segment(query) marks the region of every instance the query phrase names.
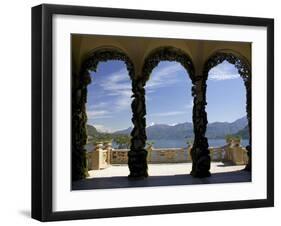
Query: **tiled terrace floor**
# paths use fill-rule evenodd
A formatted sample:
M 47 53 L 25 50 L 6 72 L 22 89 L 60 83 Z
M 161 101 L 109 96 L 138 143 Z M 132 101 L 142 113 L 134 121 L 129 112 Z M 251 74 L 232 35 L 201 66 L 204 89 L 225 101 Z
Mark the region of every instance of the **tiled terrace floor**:
M 195 178 L 189 175 L 192 164 L 190 163 L 162 164 L 149 164 L 149 176 L 148 178 L 136 180 L 132 179 L 128 179 L 129 170 L 127 165 L 114 165 L 102 170 L 93 170 L 89 172 L 90 176 L 87 179 L 74 182 L 72 188 L 74 190 L 98 189 L 115 188 L 137 187 L 160 186 L 183 185 L 200 184 L 223 183 L 246 182 L 251 182 L 251 173 L 243 170 L 244 166 L 240 166 L 226 165 L 220 162 L 212 162 L 211 169 L 212 176 L 207 178 Z

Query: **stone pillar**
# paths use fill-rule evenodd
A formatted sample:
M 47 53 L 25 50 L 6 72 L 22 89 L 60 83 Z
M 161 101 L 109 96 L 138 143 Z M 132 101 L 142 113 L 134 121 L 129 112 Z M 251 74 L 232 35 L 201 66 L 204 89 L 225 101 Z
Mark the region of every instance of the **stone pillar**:
M 112 147 L 112 143 L 111 142 L 107 142 L 105 143 L 104 143 L 106 151 L 107 151 L 107 163 L 110 164 L 111 164 L 111 159 Z
M 152 157 L 150 156 L 152 156 L 153 146 L 151 143 L 150 145 L 148 145 L 146 149 L 147 151 L 147 161 L 148 163 L 152 161 Z
M 97 142 L 95 145 L 95 150 L 92 154 L 92 167 L 94 170 L 98 170 L 106 168 L 108 166 L 107 161 L 107 151 L 104 147 L 102 142 Z
M 136 178 L 141 178 L 148 176 L 147 168 L 148 170 L 147 163 L 147 151 L 145 150 L 146 138 L 147 140 L 146 133 L 146 122 L 145 117 L 146 113 L 145 102 L 145 91 L 144 87 L 145 83 L 140 79 L 132 79 L 132 84 L 133 100 L 131 105 L 133 114 L 132 118 L 132 122 L 134 127 L 131 133 L 132 138 L 131 139 L 131 145 L 130 150 L 128 153 L 128 164 L 130 172 L 129 177 Z
M 87 131 L 86 126 L 87 118 L 86 109 L 85 105 L 87 100 L 87 86 L 91 80 L 89 74 L 85 74 L 80 77 L 73 75 L 72 78 L 72 159 L 72 180 L 78 180 L 83 179 L 88 176 L 87 161 L 87 155 L 86 150 L 83 148 L 87 141 Z
M 250 171 L 252 170 L 252 157 L 251 153 L 252 149 L 252 131 L 251 108 L 251 75 L 250 78 L 245 82 L 246 90 L 246 94 L 247 100 L 246 105 L 247 117 L 248 121 L 249 135 L 249 145 L 247 146 L 246 147 L 248 158 L 248 162 L 245 168 L 245 170 Z
M 207 138 L 205 136 L 208 121 L 207 120 L 207 115 L 205 110 L 206 100 L 206 80 L 201 76 L 195 76 L 195 79 L 193 80 L 192 95 L 194 99 L 193 112 L 194 139 L 193 146 L 191 150 L 192 164 L 192 168 L 191 175 L 195 177 L 207 177 L 211 175 L 209 169 L 210 171 L 210 154 L 208 148 L 209 147 Z

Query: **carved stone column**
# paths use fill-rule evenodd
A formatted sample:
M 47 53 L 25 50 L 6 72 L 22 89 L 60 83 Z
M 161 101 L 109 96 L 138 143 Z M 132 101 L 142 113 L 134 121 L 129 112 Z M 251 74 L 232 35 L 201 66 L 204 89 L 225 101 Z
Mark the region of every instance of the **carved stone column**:
M 195 76 L 195 79 L 193 80 L 192 95 L 194 97 L 193 114 L 194 137 L 194 141 L 193 146 L 191 150 L 192 162 L 192 168 L 191 175 L 195 177 L 207 177 L 211 175 L 209 169 L 210 171 L 210 157 L 208 147 L 209 147 L 207 138 L 205 136 L 208 121 L 207 120 L 207 115 L 205 110 L 206 100 L 206 80 L 201 76 Z
M 245 81 L 246 93 L 247 98 L 246 107 L 248 123 L 249 133 L 249 145 L 247 146 L 246 147 L 248 158 L 248 162 L 245 168 L 245 170 L 250 171 L 252 170 L 252 157 L 251 153 L 252 149 L 252 128 L 251 111 L 251 104 L 252 100 L 251 95 L 251 76 L 249 76 L 248 80 Z
M 235 63 L 235 67 L 239 70 L 238 71 L 244 82 L 246 90 L 246 108 L 248 124 L 249 140 L 249 145 L 247 146 L 246 147 L 248 158 L 248 162 L 244 170 L 251 171 L 252 167 L 252 153 L 251 155 L 252 149 L 252 120 L 251 116 L 252 108 L 252 100 L 251 87 L 251 83 L 252 79 L 250 66 L 244 62 L 240 59 L 236 59 Z
M 129 177 L 138 178 L 148 177 L 147 166 L 147 151 L 145 150 L 146 138 L 147 140 L 146 133 L 146 122 L 145 117 L 146 113 L 145 102 L 145 91 L 144 87 L 145 83 L 140 79 L 132 79 L 132 84 L 133 100 L 131 105 L 133 114 L 132 118 L 132 122 L 134 127 L 131 133 L 132 138 L 131 143 L 130 151 L 128 153 L 128 164 L 130 172 Z
M 87 155 L 86 150 L 83 148 L 87 141 L 87 135 L 86 124 L 87 120 L 86 107 L 85 108 L 87 97 L 87 86 L 91 80 L 89 74 L 86 74 L 80 77 L 73 75 L 72 86 L 72 180 L 77 180 L 85 178 L 88 174 L 87 163 Z

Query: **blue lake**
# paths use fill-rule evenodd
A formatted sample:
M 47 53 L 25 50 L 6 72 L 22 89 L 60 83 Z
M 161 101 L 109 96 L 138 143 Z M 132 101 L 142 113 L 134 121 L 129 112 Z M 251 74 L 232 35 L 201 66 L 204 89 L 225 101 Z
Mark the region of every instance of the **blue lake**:
M 149 140 L 146 142 L 154 142 L 153 147 L 156 148 L 180 148 L 187 147 L 186 140 L 182 139 L 176 140 L 178 139 L 168 139 L 164 140 Z M 226 145 L 226 143 L 225 139 L 208 139 L 209 147 L 220 147 Z M 86 150 L 88 151 L 92 151 L 94 147 L 93 143 L 88 143 L 90 144 L 85 145 Z M 241 143 L 242 146 L 246 147 L 249 143 L 249 141 L 247 140 L 242 140 Z M 113 148 L 117 149 L 117 145 L 113 142 Z
M 167 139 L 165 140 L 150 140 L 147 142 L 154 142 L 153 147 L 156 148 L 178 148 L 187 147 L 186 140 Z M 225 139 L 208 139 L 209 147 L 220 147 L 226 145 L 226 143 Z M 241 145 L 245 147 L 246 146 L 248 145 L 249 141 L 247 140 L 241 140 Z

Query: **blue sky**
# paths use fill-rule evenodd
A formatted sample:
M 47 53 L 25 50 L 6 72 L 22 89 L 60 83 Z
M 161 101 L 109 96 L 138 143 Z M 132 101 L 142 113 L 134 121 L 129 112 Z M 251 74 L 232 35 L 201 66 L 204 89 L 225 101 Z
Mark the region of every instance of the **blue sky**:
M 111 132 L 132 126 L 131 119 L 132 115 L 131 110 L 131 82 L 125 64 L 121 61 L 109 61 L 98 64 L 97 72 L 91 72 L 92 82 L 88 87 L 88 101 L 87 105 L 88 123 L 95 126 L 98 130 Z M 146 91 L 147 125 L 160 124 L 166 124 L 173 125 L 179 123 L 187 122 L 192 122 L 192 114 L 193 100 L 191 94 L 191 81 L 185 69 L 178 62 L 168 62 L 164 61 L 159 63 L 159 65 L 153 70 L 149 80 L 146 85 Z M 207 109 L 209 122 L 220 121 L 226 121 L 231 122 L 246 115 L 245 106 L 246 100 L 244 84 L 238 73 L 236 68 L 231 64 L 224 62 L 210 70 L 207 85 Z

